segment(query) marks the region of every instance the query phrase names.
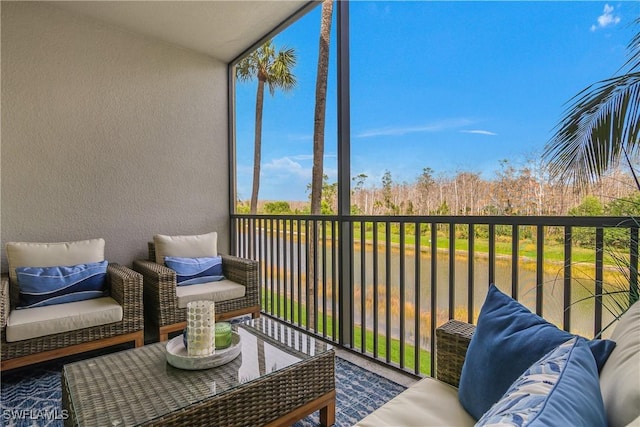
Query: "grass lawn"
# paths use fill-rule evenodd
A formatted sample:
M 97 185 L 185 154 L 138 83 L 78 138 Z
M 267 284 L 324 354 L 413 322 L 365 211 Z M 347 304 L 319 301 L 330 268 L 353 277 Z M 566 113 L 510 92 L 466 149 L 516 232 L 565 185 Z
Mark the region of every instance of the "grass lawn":
M 546 241 L 544 247 L 544 255 L 545 261 L 563 263 L 564 261 L 564 245 Z M 595 250 L 574 246 L 572 249 L 572 258 L 573 262 L 584 262 L 591 263 L 595 262 Z M 519 256 L 535 260 L 536 258 L 536 244 L 534 240 L 528 239 L 521 239 L 519 245 Z M 501 241 L 497 238 L 495 244 L 496 255 L 503 256 L 512 256 L 512 244 L 510 240 L 506 241 Z M 489 250 L 489 240 L 485 238 L 475 237 L 474 242 L 474 252 L 477 254 L 488 254 Z M 468 252 L 469 248 L 469 241 L 465 238 L 456 238 L 455 243 L 455 250 Z M 440 249 L 448 250 L 450 242 L 448 237 L 438 236 L 437 241 L 437 248 Z M 415 246 L 415 232 L 405 233 L 405 244 L 413 249 Z M 428 250 L 431 246 L 431 241 L 430 236 L 420 236 L 420 245 L 423 251 Z M 360 242 L 361 238 L 361 232 L 360 227 L 354 227 L 354 242 Z M 400 243 L 400 233 L 391 233 L 391 243 L 396 244 Z M 369 243 L 373 242 L 373 230 L 365 231 L 365 240 Z M 378 236 L 378 240 L 379 244 L 385 244 L 384 231 L 380 230 Z M 611 257 L 608 257 L 605 253 L 605 263 L 612 263 Z
M 262 291 L 262 307 L 269 313 L 284 318 L 284 311 L 286 306 L 287 312 L 287 320 L 304 328 L 307 324 L 307 313 L 305 305 L 301 305 L 301 317 L 298 313 L 298 304 L 294 300 L 292 309 L 288 307 L 289 299 L 282 296 L 279 297 L 280 309 L 280 313 L 277 313 L 277 305 L 278 301 L 275 301 L 276 306 L 272 308 L 271 292 L 268 290 Z M 404 368 L 409 371 L 414 372 L 415 366 L 415 346 L 411 344 L 405 343 L 404 348 Z M 390 355 L 389 360 L 395 365 L 400 366 L 400 350 L 401 344 L 399 339 L 391 338 L 389 345 L 390 347 Z M 421 348 L 419 357 L 420 361 L 420 373 L 423 375 L 430 375 L 431 357 L 431 353 Z M 386 336 L 382 334 L 378 334 L 378 346 L 377 358 L 381 360 L 387 360 L 387 343 Z M 353 343 L 352 348 L 361 351 L 362 327 L 358 325 L 354 325 Z M 365 333 L 366 347 L 366 353 L 370 355 L 374 354 L 374 332 L 367 329 Z M 329 315 L 326 316 L 327 334 L 330 338 L 337 340 L 337 337 L 333 337 L 333 317 Z M 322 313 L 317 313 L 317 334 L 324 335 L 324 327 Z
M 557 242 L 555 238 L 545 236 L 544 249 L 544 260 L 550 269 L 557 269 L 557 264 L 564 264 L 564 244 Z M 519 244 L 519 256 L 526 262 L 534 263 L 536 258 L 536 244 L 535 239 L 521 237 Z M 595 264 L 596 250 L 573 245 L 572 250 L 572 263 Z M 503 236 L 497 235 L 495 243 L 496 256 L 511 257 L 512 253 L 512 245 L 510 236 Z M 474 251 L 476 255 L 486 255 L 489 251 L 489 239 L 477 236 L 474 240 Z M 409 224 L 406 228 L 404 241 L 408 250 L 413 250 L 415 246 L 415 234 L 413 225 Z M 439 232 L 437 239 L 437 249 L 448 250 L 449 246 L 448 234 Z M 455 239 L 455 250 L 468 253 L 469 243 L 467 238 L 460 237 Z M 420 235 L 420 245 L 423 252 L 430 252 L 431 242 L 430 235 Z M 360 244 L 362 237 L 360 223 L 355 223 L 353 229 L 353 239 L 356 245 Z M 385 245 L 385 223 L 378 223 L 378 245 Z M 396 227 L 392 227 L 390 234 L 390 242 L 397 246 L 400 242 L 400 235 Z M 364 238 L 367 244 L 372 244 L 374 233 L 371 228 L 372 223 L 364 223 L 368 225 Z M 610 254 L 604 252 L 604 266 L 616 266 L 617 264 Z M 332 234 L 329 225 L 326 230 L 326 238 L 330 241 Z M 281 223 L 280 230 L 286 230 L 285 225 Z M 422 226 L 424 231 L 427 226 Z

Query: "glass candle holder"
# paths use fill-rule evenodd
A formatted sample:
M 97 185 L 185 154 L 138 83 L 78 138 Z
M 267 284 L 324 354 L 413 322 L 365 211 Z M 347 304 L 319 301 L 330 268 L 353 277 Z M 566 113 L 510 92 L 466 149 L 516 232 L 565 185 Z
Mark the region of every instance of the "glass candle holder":
M 195 301 L 187 304 L 187 351 L 189 356 L 205 356 L 212 355 L 215 351 L 215 304 L 211 301 Z

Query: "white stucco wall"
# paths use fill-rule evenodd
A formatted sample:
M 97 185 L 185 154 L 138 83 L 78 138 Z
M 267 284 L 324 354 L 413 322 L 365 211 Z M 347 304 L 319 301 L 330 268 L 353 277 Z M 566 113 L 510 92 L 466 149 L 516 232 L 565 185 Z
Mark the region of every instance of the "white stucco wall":
M 1 206 L 2 270 L 6 271 L 5 244 L 9 241 L 63 241 L 102 237 L 106 240 L 106 256 L 109 261 L 129 265 L 135 258 L 146 257 L 146 244 L 154 234 L 194 234 L 218 230 L 220 251 L 228 252 L 228 202 L 227 91 L 226 65 L 212 58 L 57 9 L 49 4 L 24 2 L 1 2 Z

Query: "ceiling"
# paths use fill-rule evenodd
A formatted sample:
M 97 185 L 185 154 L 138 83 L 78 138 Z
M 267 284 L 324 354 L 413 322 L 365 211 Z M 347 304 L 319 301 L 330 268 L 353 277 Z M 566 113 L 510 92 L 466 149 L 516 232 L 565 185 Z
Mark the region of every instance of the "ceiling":
M 230 62 L 299 10 L 309 4 L 309 0 L 238 0 L 228 1 L 210 0 L 208 1 L 69 1 L 51 2 L 50 4 L 68 11 L 90 17 L 127 30 L 160 39 L 164 41 L 214 57 L 226 63 Z

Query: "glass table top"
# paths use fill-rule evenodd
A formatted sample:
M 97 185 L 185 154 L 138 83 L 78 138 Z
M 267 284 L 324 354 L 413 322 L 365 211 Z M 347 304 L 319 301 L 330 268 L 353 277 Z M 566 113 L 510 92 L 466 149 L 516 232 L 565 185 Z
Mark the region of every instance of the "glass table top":
M 69 391 L 70 398 L 79 424 L 124 425 L 136 424 L 151 420 L 269 375 L 330 350 L 330 345 L 273 319 L 263 317 L 231 326 L 239 334 L 242 348 L 239 356 L 227 364 L 209 369 L 193 371 L 176 368 L 166 363 L 166 342 L 158 343 L 106 355 L 65 365 L 63 371 Z

